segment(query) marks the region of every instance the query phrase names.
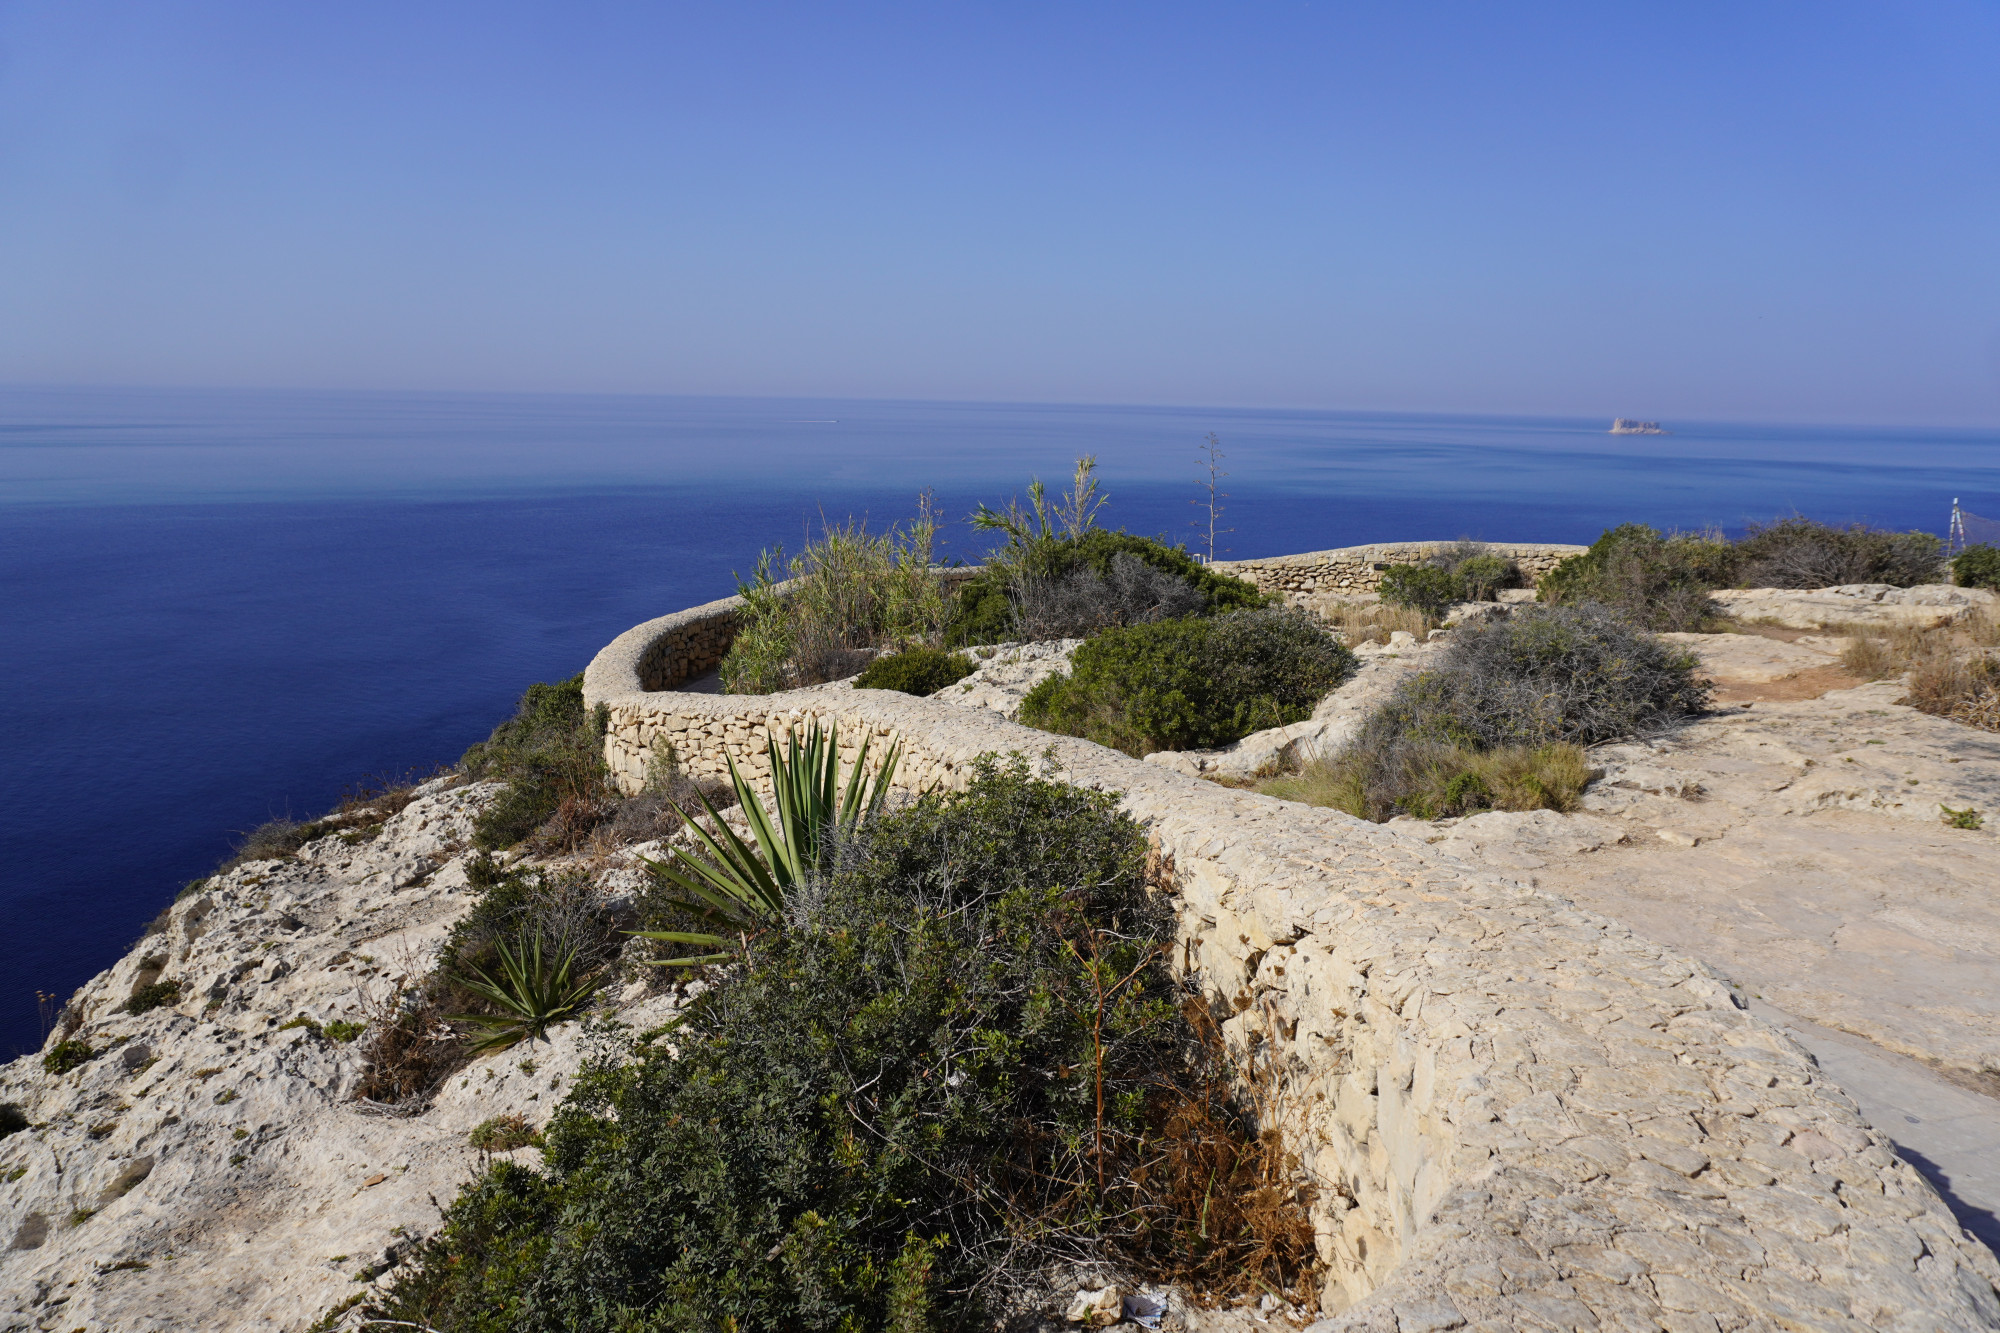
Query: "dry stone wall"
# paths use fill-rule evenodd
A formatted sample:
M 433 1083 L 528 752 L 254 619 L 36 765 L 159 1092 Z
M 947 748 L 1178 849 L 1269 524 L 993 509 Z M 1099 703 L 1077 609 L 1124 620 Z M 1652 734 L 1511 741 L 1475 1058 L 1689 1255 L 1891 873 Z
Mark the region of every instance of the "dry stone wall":
M 1214 562 L 1213 569 L 1254 583 L 1261 592 L 1296 596 L 1372 592 L 1379 586 L 1383 572 L 1392 565 L 1420 563 L 1456 543 L 1446 542 L 1411 542 L 1359 546 L 1260 559 Z M 1563 559 L 1585 552 L 1589 548 L 1577 545 L 1488 543 L 1486 548 L 1493 554 L 1515 561 L 1531 584 Z
M 1320 1333 L 1610 1329 L 1699 1330 L 2000 1329 L 2000 1266 L 1799 1048 L 1739 1007 L 1727 984 L 1697 962 L 1561 900 L 1455 860 L 1393 829 L 1204 782 L 1087 743 L 1025 729 L 992 713 L 840 685 L 766 696 L 719 696 L 648 689 L 639 672 L 656 637 L 729 610 L 722 602 L 640 626 L 607 646 L 585 673 L 585 700 L 608 709 L 606 756 L 622 785 L 636 790 L 652 743 L 666 739 L 692 771 L 721 772 L 727 755 L 757 771 L 766 731 L 813 719 L 838 724 L 850 755 L 861 737 L 899 738 L 906 749 L 898 785 L 963 786 L 981 754 L 1051 752 L 1070 781 L 1118 792 L 1172 870 L 1179 901 L 1179 963 L 1198 973 L 1259 1096 L 1263 1118 L 1282 1133 L 1316 1192 L 1313 1214 L 1327 1277 Z

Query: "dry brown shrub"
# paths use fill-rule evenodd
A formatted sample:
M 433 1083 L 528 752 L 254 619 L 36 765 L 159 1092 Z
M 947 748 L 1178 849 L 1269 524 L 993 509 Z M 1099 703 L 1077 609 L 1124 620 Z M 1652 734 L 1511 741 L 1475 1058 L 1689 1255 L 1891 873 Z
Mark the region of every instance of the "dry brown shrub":
M 369 1037 L 363 1051 L 363 1073 L 356 1087 L 356 1098 L 364 1102 L 413 1114 L 424 1109 L 444 1082 L 466 1063 L 465 1045 L 448 1021 L 444 989 L 427 981 L 412 988 L 399 988 L 383 999 L 366 1005 Z
M 1846 669 L 1866 679 L 1887 679 L 1907 674 L 1910 691 L 1902 702 L 1928 713 L 1986 729 L 2000 730 L 2000 667 L 1991 650 L 2000 643 L 2000 622 L 1982 611 L 1951 625 L 1932 628 L 1847 626 L 1843 628 L 1851 637 L 1840 658 Z
M 1180 1086 L 1161 1086 L 1148 1097 L 1150 1135 L 1128 1147 L 1122 1181 L 1131 1201 L 1122 1231 L 1109 1237 L 1112 1253 L 1155 1281 L 1176 1284 L 1207 1304 L 1268 1290 L 1309 1311 L 1317 1306 L 1317 1257 L 1310 1208 L 1318 1189 L 1305 1179 L 1296 1156 L 1287 1152 L 1276 1129 L 1259 1129 L 1242 1104 L 1260 1091 L 1232 1076 L 1219 1028 L 1203 1002 L 1190 999 L 1184 1011 L 1205 1055 L 1202 1078 Z

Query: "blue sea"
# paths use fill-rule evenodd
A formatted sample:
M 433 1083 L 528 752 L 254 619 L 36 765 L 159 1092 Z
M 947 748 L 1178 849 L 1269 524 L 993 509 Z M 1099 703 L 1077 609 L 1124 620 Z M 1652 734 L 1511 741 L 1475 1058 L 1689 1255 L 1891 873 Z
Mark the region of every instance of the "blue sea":
M 766 545 L 797 547 L 820 518 L 905 519 L 928 488 L 951 518 L 1018 492 L 1032 475 L 1061 483 L 1078 454 L 1097 456 L 1110 525 L 1194 542 L 1200 443 L 1213 431 L 1224 451 L 1222 554 L 1245 558 L 1382 540 L 1462 537 L 1587 542 L 1616 522 L 1734 528 L 1790 513 L 1942 532 L 1954 496 L 1970 510 L 2000 516 L 2000 432 L 1670 422 L 1671 436 L 1610 437 L 1605 420 L 1268 410 L 662 397 L 42 389 L 0 389 L 0 597 L 4 597 L 0 705 L 0 1056 L 40 1045 L 37 991 L 66 995 L 120 955 L 182 884 L 213 869 L 239 833 L 277 815 L 314 816 L 360 778 L 447 764 L 507 713 L 525 684 L 575 674 L 601 645 L 634 622 L 729 593 Z M 982 543 L 961 521 L 947 530 L 945 555 L 976 560 Z

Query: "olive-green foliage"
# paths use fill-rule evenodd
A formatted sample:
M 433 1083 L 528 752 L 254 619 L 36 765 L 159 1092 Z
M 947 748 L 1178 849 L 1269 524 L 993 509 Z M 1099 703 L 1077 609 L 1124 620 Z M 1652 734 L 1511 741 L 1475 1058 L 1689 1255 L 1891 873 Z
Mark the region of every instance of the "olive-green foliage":
M 1962 551 L 1952 561 L 1954 581 L 1959 586 L 1984 588 L 2000 590 L 2000 548 L 1981 542 Z
M 367 1028 L 367 1023 L 348 1020 L 333 1020 L 324 1025 L 322 1032 L 327 1039 L 339 1043 L 348 1043 L 360 1036 Z
M 1378 588 L 1383 601 L 1416 610 L 1433 619 L 1441 617 L 1454 602 L 1491 600 L 1498 589 L 1515 586 L 1521 574 L 1512 560 L 1492 554 L 1483 543 L 1466 539 L 1438 551 L 1416 565 L 1393 565 L 1384 572 Z
M 1205 615 L 1263 606 L 1266 601 L 1250 583 L 1207 568 L 1176 545 L 1127 533 L 1092 527 L 1074 535 L 1032 533 L 1004 549 L 997 558 L 959 588 L 953 608 L 948 641 L 963 645 L 1003 642 L 1022 637 L 1019 610 L 1024 583 L 1044 588 L 1081 585 L 1088 591 L 1086 580 L 1095 580 L 1099 595 L 1109 598 L 1118 586 L 1114 565 L 1121 554 L 1183 584 L 1200 598 L 1194 612 Z M 1103 624 L 1125 623 L 1115 614 L 1108 614 Z
M 1941 805 L 1941 820 L 1949 827 L 1968 830 L 1977 830 L 1983 827 L 1984 817 L 1976 808 L 1969 806 L 1962 809 L 1956 809 Z
M 1637 624 L 1654 630 L 1693 631 L 1716 612 L 1709 595 L 1713 588 L 1729 584 L 1736 561 L 1732 546 L 1719 538 L 1678 533 L 1665 535 L 1643 524 L 1628 524 L 1606 531 L 1584 554 L 1564 560 L 1538 582 L 1538 599 L 1544 603 L 1573 605 L 1591 601 L 1612 607 Z
M 45 1054 L 42 1061 L 45 1071 L 54 1075 L 64 1074 L 86 1063 L 98 1054 L 97 1050 L 81 1039 L 68 1039 L 58 1043 Z
M 1592 602 L 1580 606 L 1522 607 L 1505 619 L 1458 630 L 1438 666 L 1408 679 L 1365 723 L 1355 742 L 1334 761 L 1333 787 L 1344 783 L 1346 795 L 1330 802 L 1366 818 L 1383 819 L 1400 812 L 1435 817 L 1495 803 L 1505 774 L 1487 771 L 1467 756 L 1505 750 L 1518 752 L 1518 781 L 1540 783 L 1552 796 L 1543 804 L 1562 809 L 1559 791 L 1572 783 L 1561 775 L 1570 760 L 1550 746 L 1582 746 L 1614 738 L 1659 733 L 1705 707 L 1712 687 L 1699 676 L 1695 657 Z
M 517 1113 L 509 1113 L 484 1120 L 468 1133 L 468 1144 L 476 1150 L 489 1153 L 507 1152 L 536 1143 L 540 1136 L 523 1116 Z
M 1463 599 L 1463 586 L 1447 571 L 1428 564 L 1398 564 L 1383 572 L 1378 588 L 1382 601 L 1416 610 L 1434 618 L 1440 616 L 1452 604 Z
M 500 724 L 486 741 L 473 745 L 460 762 L 463 769 L 472 779 L 505 781 L 508 785 L 481 812 L 474 824 L 474 846 L 493 851 L 521 842 L 567 807 L 595 807 L 606 798 L 601 719 L 589 716 L 583 702 L 581 673 L 558 684 L 535 683 L 524 693 L 513 717 Z
M 732 694 L 759 694 L 809 686 L 842 677 L 860 668 L 865 649 L 942 645 L 948 604 L 942 582 L 932 567 L 936 521 L 926 496 L 914 523 L 871 534 L 864 520 L 825 525 L 799 556 L 788 561 L 781 548 L 763 551 L 750 581 L 738 583 L 744 602 L 733 642 L 719 669 L 723 687 Z
M 1179 991 L 1157 957 L 1171 924 L 1144 887 L 1145 835 L 1107 796 L 1036 778 L 1019 759 L 1005 769 L 985 761 L 964 793 L 933 793 L 866 826 L 804 920 L 753 941 L 738 971 L 700 996 L 663 1041 L 640 1044 L 635 1061 L 590 1066 L 544 1132 L 546 1175 L 501 1163 L 464 1194 L 374 1314 L 457 1330 L 916 1330 L 972 1327 L 997 1268 L 1032 1269 L 1061 1241 L 1085 1239 L 1129 1216 L 1115 1183 L 1132 1167 L 1149 1085 L 1172 1079 L 1190 1057 Z M 1097 1069 L 1103 1072 L 1107 1193 L 1097 1191 Z
M 920 647 L 878 657 L 854 681 L 857 688 L 891 690 L 921 697 L 932 695 L 972 673 L 975 665 L 962 654 L 931 647 Z
M 182 985 L 178 979 L 164 979 L 155 981 L 137 989 L 126 1003 L 126 1012 L 135 1015 L 144 1013 L 158 1007 L 178 1003 L 181 997 Z
M 1354 656 L 1307 614 L 1293 610 L 1269 608 L 1204 619 L 1173 620 L 1106 631 L 1076 648 L 1069 674 L 1048 677 L 1025 696 L 1021 713 L 1024 724 L 1090 739 L 1137 756 L 1165 749 L 1205 748 L 1228 743 L 1254 731 L 1300 721 L 1354 669 Z

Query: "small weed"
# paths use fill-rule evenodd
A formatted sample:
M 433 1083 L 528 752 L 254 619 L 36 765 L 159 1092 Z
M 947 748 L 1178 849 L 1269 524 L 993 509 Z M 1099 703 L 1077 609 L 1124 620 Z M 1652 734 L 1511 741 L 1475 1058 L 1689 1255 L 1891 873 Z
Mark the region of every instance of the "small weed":
M 229 1160 L 229 1164 L 233 1167 L 239 1167 L 248 1162 L 249 1158 L 247 1154 L 238 1153 L 232 1155 Z
M 281 1032 L 294 1029 L 303 1028 L 307 1030 L 314 1036 L 321 1036 L 323 1032 L 322 1025 L 305 1015 L 300 1015 L 280 1025 L 277 1030 Z
M 25 1166 L 19 1166 L 8 1172 L 5 1178 L 6 1182 L 11 1184 L 22 1178 L 27 1172 L 28 1168 Z
M 199 1081 L 204 1081 L 225 1071 L 222 1067 L 208 1067 L 193 1072 L 193 1077 Z
M 88 1137 L 94 1140 L 101 1140 L 109 1136 L 118 1126 L 115 1120 L 100 1123 L 92 1127 L 87 1131 Z
M 59 1043 L 43 1057 L 43 1068 L 51 1074 L 59 1076 L 79 1067 L 94 1058 L 99 1052 L 85 1041 L 77 1039 L 71 1039 Z
M 307 1333 L 332 1333 L 346 1313 L 367 1298 L 367 1292 L 355 1294 L 334 1305 L 317 1321 L 308 1328 Z M 340 1256 L 344 1261 L 347 1256 Z
M 150 1268 L 150 1264 L 146 1262 L 137 1260 L 124 1260 L 109 1265 L 99 1270 L 102 1275 L 121 1271 L 145 1271 Z
M 539 1143 L 539 1135 L 520 1114 L 506 1114 L 483 1121 L 468 1134 L 468 1142 L 471 1147 L 483 1153 L 502 1153 Z
M 522 1073 L 529 1076 L 533 1076 L 536 1072 L 538 1067 L 537 1062 L 532 1059 L 524 1059 L 517 1064 Z
M 174 978 L 155 981 L 138 989 L 125 1004 L 127 1014 L 138 1015 L 159 1007 L 177 1004 L 181 999 L 182 983 Z
M 213 1100 L 216 1105 L 226 1105 L 238 1099 L 238 1092 L 234 1089 L 225 1089 L 216 1095 Z
M 1977 830 L 1983 827 L 1984 817 L 1976 808 L 1968 807 L 1958 810 L 1940 805 L 1942 821 L 1948 826 L 1959 829 Z
M 363 1033 L 367 1027 L 367 1023 L 344 1020 L 335 1020 L 326 1024 L 323 1029 L 323 1034 L 327 1039 L 339 1043 L 347 1043 L 352 1041 Z
M 97 1210 L 93 1208 L 78 1208 L 71 1213 L 67 1220 L 68 1226 L 72 1228 L 79 1227 L 96 1215 Z
M 231 1137 L 235 1140 L 240 1141 L 249 1137 L 250 1133 L 246 1128 L 238 1127 L 233 1132 Z

